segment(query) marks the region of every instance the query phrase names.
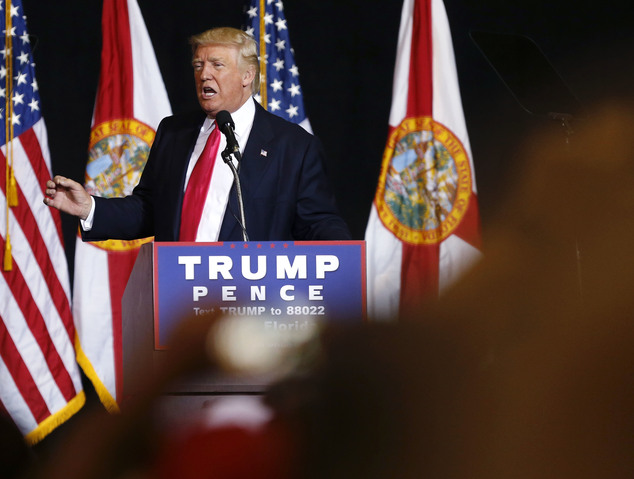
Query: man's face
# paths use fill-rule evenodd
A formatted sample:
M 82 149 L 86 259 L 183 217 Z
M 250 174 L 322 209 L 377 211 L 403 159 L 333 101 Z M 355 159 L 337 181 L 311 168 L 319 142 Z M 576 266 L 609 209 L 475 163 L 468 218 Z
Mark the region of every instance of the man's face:
M 213 44 L 198 47 L 194 55 L 193 64 L 197 95 L 200 106 L 213 119 L 219 111 L 226 110 L 233 114 L 251 95 L 251 85 L 254 75 L 253 70 L 240 66 L 238 58 L 239 52 L 237 47 Z

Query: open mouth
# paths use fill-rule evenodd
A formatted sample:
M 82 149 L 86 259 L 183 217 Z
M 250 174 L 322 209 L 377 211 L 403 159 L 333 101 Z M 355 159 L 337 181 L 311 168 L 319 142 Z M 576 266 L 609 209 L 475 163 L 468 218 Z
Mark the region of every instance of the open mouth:
M 216 92 L 213 88 L 209 87 L 203 87 L 202 90 L 202 96 L 207 99 L 212 98 L 216 93 Z

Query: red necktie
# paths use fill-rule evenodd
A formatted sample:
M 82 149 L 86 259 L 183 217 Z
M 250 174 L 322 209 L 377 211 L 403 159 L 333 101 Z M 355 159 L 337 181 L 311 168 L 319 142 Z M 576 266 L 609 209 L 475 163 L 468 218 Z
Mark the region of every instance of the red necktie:
M 195 241 L 205 202 L 210 183 L 212 172 L 220 142 L 220 137 L 219 128 L 215 126 L 208 138 L 205 146 L 191 173 L 185 192 L 182 208 L 180 232 L 179 241 Z

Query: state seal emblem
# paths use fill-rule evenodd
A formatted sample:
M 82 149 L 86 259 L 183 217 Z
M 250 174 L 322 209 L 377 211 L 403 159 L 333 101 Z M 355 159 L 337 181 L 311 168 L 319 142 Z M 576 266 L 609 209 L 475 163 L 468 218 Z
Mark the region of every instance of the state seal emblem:
M 85 186 L 87 192 L 94 196 L 107 197 L 121 197 L 129 195 L 138 182 L 148 157 L 150 148 L 156 132 L 149 126 L 133 119 L 119 119 L 105 122 L 94 126 L 91 132 L 89 146 L 89 156 L 86 169 Z M 112 240 L 93 242 L 95 246 L 112 251 L 123 251 L 137 248 L 153 239 L 145 238 L 131 241 Z
M 380 178 L 375 201 L 379 217 L 385 226 L 402 241 L 418 245 L 428 245 L 442 242 L 457 228 L 465 214 L 472 192 L 472 172 L 467 152 L 458 138 L 448 128 L 429 117 L 405 118 L 389 135 L 384 153 Z

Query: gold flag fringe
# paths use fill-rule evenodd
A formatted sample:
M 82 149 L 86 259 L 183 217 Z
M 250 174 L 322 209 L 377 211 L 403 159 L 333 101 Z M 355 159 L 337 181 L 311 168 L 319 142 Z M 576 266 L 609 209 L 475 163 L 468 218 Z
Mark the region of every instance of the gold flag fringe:
M 12 255 L 11 250 L 10 237 L 7 230 L 6 240 L 5 243 L 3 263 L 3 269 L 7 272 L 12 271 Z
M 7 199 L 9 207 L 18 207 L 18 200 L 17 185 L 14 173 L 13 166 L 9 166 L 9 180 L 7 186 Z

